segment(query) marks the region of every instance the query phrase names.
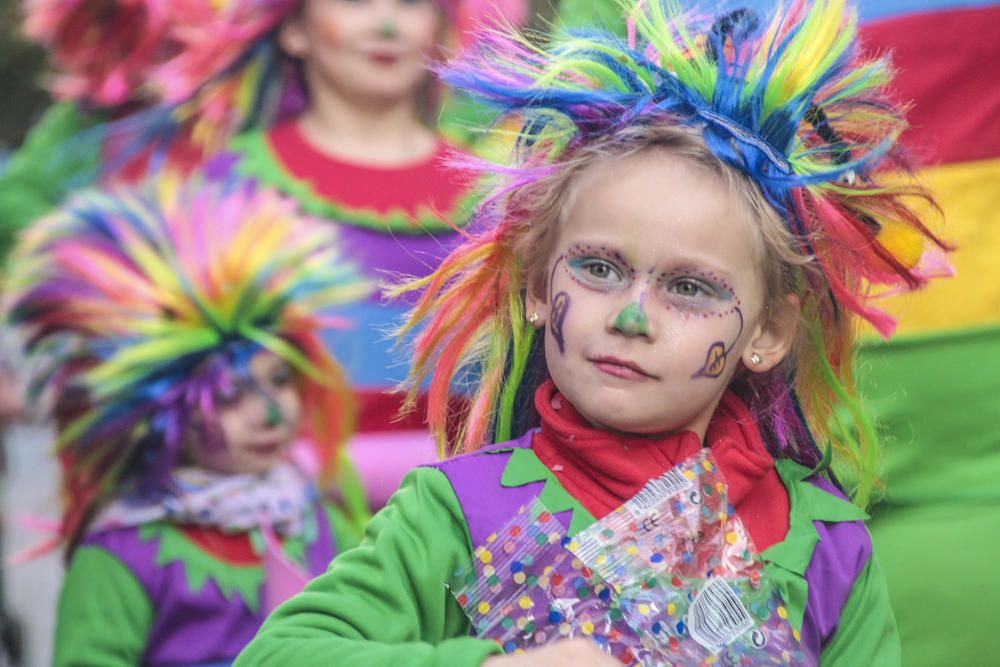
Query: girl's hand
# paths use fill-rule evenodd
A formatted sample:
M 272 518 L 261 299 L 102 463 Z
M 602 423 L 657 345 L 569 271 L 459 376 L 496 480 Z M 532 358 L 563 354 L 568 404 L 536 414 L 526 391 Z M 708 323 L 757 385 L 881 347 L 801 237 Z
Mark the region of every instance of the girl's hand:
M 481 667 L 534 667 L 541 665 L 548 667 L 621 667 L 619 662 L 602 652 L 594 642 L 583 638 L 575 638 L 560 641 L 540 648 L 527 651 L 521 654 L 490 657 L 483 662 Z

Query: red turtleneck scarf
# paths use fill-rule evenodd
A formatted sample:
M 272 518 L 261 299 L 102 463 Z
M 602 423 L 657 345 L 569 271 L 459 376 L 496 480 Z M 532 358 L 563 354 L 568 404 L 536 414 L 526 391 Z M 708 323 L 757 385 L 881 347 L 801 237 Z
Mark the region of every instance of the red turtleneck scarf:
M 657 477 L 698 451 L 702 444 L 697 435 L 688 431 L 658 439 L 618 434 L 593 428 L 558 391 L 552 381 L 546 381 L 535 394 L 535 405 L 541 418 L 541 429 L 533 437 L 532 450 L 555 475 L 564 488 L 599 520 L 632 497 L 651 479 Z M 789 504 L 787 492 L 774 467 L 774 460 L 766 450 L 748 409 L 734 394 L 725 393 L 708 427 L 705 439 L 728 485 L 729 499 L 760 552 L 785 538 L 788 528 Z

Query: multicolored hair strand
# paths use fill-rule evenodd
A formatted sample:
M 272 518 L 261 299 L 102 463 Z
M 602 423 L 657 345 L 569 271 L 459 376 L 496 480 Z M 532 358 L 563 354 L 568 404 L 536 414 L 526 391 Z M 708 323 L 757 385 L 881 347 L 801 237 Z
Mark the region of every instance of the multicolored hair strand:
M 165 489 L 187 434 L 194 430 L 211 446 L 226 446 L 212 426 L 217 397 L 243 372 L 255 350 L 267 350 L 287 361 L 299 377 L 307 433 L 326 472 L 353 426 L 353 402 L 342 372 L 319 338 L 320 329 L 344 325 L 330 310 L 371 290 L 341 257 L 334 229 L 327 222 L 300 216 L 294 201 L 245 181 L 193 179 L 184 181 L 168 172 L 139 188 L 82 192 L 26 231 L 7 271 L 7 320 L 22 331 L 27 353 L 43 366 L 32 389 L 36 396 L 47 388 L 64 398 L 56 413 L 61 426 L 57 448 L 64 465 L 63 492 L 66 502 L 60 535 L 72 543 L 97 507 L 129 482 L 150 493 Z
M 876 482 L 877 449 L 871 428 L 857 404 L 851 369 L 857 319 L 865 320 L 886 337 L 893 331 L 894 320 L 870 304 L 878 292 L 917 288 L 929 278 L 947 246 L 927 229 L 913 209 L 914 198 L 930 199 L 921 188 L 885 179 L 887 172 L 909 172 L 896 141 L 905 127 L 902 107 L 887 93 L 893 72 L 886 58 L 864 56 L 857 43 L 856 14 L 843 0 L 821 0 L 778 8 L 766 24 L 745 10 L 705 21 L 671 0 L 623 0 L 627 40 L 601 31 L 570 33 L 545 44 L 513 31 L 485 31 L 477 40 L 478 48 L 443 71 L 448 83 L 499 108 L 498 128 L 520 126 L 510 164 L 479 166 L 498 175 L 500 183 L 481 209 L 479 225 L 489 229 L 454 252 L 433 276 L 403 288 L 425 290 L 402 332 L 417 330 L 410 388 L 430 378 L 430 424 L 444 438 L 448 393 L 456 377 L 471 369 L 481 374 L 460 446 L 475 450 L 496 434 L 509 435 L 511 405 L 533 347 L 524 319 L 524 288 L 516 245 L 539 213 L 524 206 L 520 194 L 596 145 L 629 147 L 636 127 L 675 126 L 696 134 L 723 168 L 757 189 L 786 226 L 792 253 L 805 265 L 793 267 L 807 332 L 792 368 L 748 379 L 743 395 L 766 429 L 774 454 L 818 466 L 822 449 L 832 448 L 835 462 L 850 470 L 855 501 L 866 504 Z

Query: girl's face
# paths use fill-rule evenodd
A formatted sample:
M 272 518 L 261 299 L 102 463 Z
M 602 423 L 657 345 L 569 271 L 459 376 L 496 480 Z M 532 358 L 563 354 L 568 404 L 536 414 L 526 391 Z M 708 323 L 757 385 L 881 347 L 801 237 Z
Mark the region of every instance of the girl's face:
M 291 55 L 303 61 L 309 86 L 320 86 L 331 93 L 365 104 L 393 103 L 414 95 L 428 75 L 425 66 L 426 59 L 434 48 L 442 22 L 442 16 L 436 0 L 304 0 L 301 11 L 283 25 L 280 36 L 281 45 Z
M 216 416 L 224 438 L 225 447 L 216 449 L 192 439 L 188 453 L 195 465 L 229 474 L 263 474 L 283 458 L 286 451 L 299 432 L 302 406 L 293 371 L 283 359 L 268 351 L 259 351 L 250 359 L 248 377 L 236 378 L 231 393 L 216 397 Z
M 561 392 L 589 422 L 601 428 L 630 433 L 660 435 L 689 430 L 703 437 L 712 413 L 741 361 L 753 371 L 768 370 L 780 361 L 790 341 L 783 340 L 794 327 L 779 328 L 761 320 L 766 298 L 758 265 L 762 243 L 737 195 L 732 193 L 720 176 L 664 150 L 650 150 L 627 158 L 598 162 L 581 175 L 576 197 L 550 257 L 544 294 L 529 294 L 526 311 L 541 315 L 536 325 L 545 327 L 545 354 L 550 375 Z

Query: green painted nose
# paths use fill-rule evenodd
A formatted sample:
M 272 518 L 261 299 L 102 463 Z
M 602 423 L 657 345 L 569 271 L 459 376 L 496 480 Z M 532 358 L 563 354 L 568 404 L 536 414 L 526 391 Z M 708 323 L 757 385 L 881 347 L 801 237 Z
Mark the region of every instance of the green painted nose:
M 639 303 L 633 302 L 621 311 L 617 316 L 613 324 L 614 328 L 627 336 L 648 335 L 648 320 Z

